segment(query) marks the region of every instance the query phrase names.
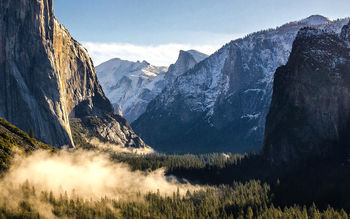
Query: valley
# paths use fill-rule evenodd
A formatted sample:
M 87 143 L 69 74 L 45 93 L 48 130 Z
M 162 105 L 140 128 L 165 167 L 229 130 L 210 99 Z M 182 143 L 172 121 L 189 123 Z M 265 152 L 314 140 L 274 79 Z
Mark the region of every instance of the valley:
M 350 18 L 334 19 L 319 15 L 314 15 L 273 28 L 252 33 L 240 38 L 233 39 L 212 54 L 206 54 L 204 46 L 189 45 L 203 50 L 179 50 L 176 59 L 167 67 L 145 61 L 129 61 L 118 56 L 95 66 L 88 52 L 57 19 L 52 0 L 33 0 L 23 1 L 1 0 L 0 5 L 0 218 L 342 218 L 349 218 L 350 208 L 350 149 Z

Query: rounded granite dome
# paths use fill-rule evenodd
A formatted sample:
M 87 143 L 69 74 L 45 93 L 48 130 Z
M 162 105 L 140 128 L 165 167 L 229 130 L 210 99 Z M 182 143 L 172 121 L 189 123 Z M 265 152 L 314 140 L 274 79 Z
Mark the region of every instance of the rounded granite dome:
M 299 24 L 315 25 L 319 25 L 327 23 L 333 20 L 329 18 L 321 15 L 312 15 L 308 17 L 300 21 L 299 20 Z

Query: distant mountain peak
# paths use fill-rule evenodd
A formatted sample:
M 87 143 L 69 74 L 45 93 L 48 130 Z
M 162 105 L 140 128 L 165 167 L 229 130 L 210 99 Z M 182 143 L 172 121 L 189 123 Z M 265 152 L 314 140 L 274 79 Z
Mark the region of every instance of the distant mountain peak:
M 150 63 L 145 60 L 143 60 L 142 63 L 148 65 L 150 65 Z
M 189 52 L 188 51 L 180 50 L 179 53 L 177 60 L 177 62 L 182 59 L 194 58 L 193 55 Z
M 190 50 L 184 51 L 186 50 L 180 50 L 179 53 L 178 60 L 187 55 L 193 56 L 192 57 L 197 63 L 203 60 L 208 57 L 208 55 L 203 53 L 196 50 Z
M 161 79 L 168 68 L 167 67 L 155 66 L 144 60 L 135 62 L 117 59 L 112 59 L 97 66 L 96 69 L 99 79 L 104 91 L 111 101 L 115 109 L 118 114 L 123 114 L 128 121 L 132 122 L 138 115 L 142 113 L 146 106 L 143 106 L 148 103 L 150 99 L 154 98 L 160 91 L 157 94 L 158 87 L 157 83 L 160 79 L 156 79 L 159 75 Z
M 123 109 L 123 114 L 130 123 L 137 119 L 145 111 L 148 104 L 153 99 L 169 84 L 179 75 L 184 73 L 193 67 L 199 62 L 208 57 L 207 55 L 195 50 L 184 51 L 180 49 L 178 58 L 175 64 L 171 65 L 168 69 L 167 67 L 154 66 L 144 60 L 135 62 L 117 59 L 110 60 L 96 67 L 97 72 L 99 79 L 106 94 L 110 99 L 116 111 L 120 114 Z
M 195 66 L 195 65 L 203 60 L 209 56 L 205 54 L 195 50 L 189 50 L 187 51 L 181 50 L 180 49 L 179 54 L 177 61 L 173 64 L 169 66 L 169 69 L 165 76 L 165 78 L 169 81 L 173 81 L 180 75 L 186 72 Z
M 329 18 L 321 15 L 312 15 L 308 17 L 297 22 L 300 24 L 317 25 L 319 25 L 327 23 L 332 21 L 333 20 Z
M 196 61 L 197 62 L 199 62 L 203 60 L 208 57 L 208 55 L 203 53 L 196 50 L 190 50 L 186 51 L 186 52 L 191 54 L 192 56 Z
M 108 60 L 110 61 L 121 61 L 121 59 L 119 58 L 114 58 L 112 59 Z

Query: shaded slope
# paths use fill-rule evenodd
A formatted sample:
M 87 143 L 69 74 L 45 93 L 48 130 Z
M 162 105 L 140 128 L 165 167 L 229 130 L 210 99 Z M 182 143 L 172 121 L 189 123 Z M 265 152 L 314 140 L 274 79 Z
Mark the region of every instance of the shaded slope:
M 264 145 L 264 154 L 272 163 L 296 163 L 300 160 L 315 158 L 335 158 L 340 162 L 348 159 L 350 140 L 349 136 L 350 130 L 350 50 L 349 25 L 345 25 L 340 35 L 327 33 L 316 29 L 307 28 L 300 31 L 293 45 L 293 50 L 287 64 L 279 68 L 275 74 L 274 91 L 270 111 L 267 118 Z
M 48 150 L 54 150 L 54 148 L 38 141 L 34 138 L 30 137 L 27 133 L 19 129 L 2 118 L 0 118 L 0 173 L 5 170 L 8 169 L 15 154 L 25 153 L 26 154 L 39 149 Z

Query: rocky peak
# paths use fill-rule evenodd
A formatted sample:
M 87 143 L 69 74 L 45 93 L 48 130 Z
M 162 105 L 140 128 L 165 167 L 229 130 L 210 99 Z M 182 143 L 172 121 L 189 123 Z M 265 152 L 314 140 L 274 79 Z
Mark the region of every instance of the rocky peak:
M 200 62 L 207 58 L 208 57 L 209 57 L 208 55 L 200 52 L 196 50 L 188 50 L 187 53 L 190 53 L 194 59 L 198 62 Z
M 150 65 L 150 63 L 144 60 L 143 59 L 142 64 L 149 66 L 147 65 Z
M 316 25 L 324 24 L 329 22 L 332 21 L 330 18 L 320 15 L 312 15 L 304 19 L 299 21 L 299 24 Z
M 74 146 L 74 141 L 72 133 L 72 122 L 81 124 L 81 130 L 86 130 L 86 135 L 92 137 L 92 133 L 98 138 L 109 141 L 121 146 L 127 146 L 144 147 L 142 140 L 137 137 L 124 119 L 115 113 L 111 104 L 104 94 L 96 76 L 93 64 L 86 50 L 70 36 L 69 32 L 54 17 L 52 0 L 40 0 L 22 1 L 2 0 L 0 6 L 0 74 L 0 116 L 4 117 L 12 123 L 26 131 L 33 129 L 38 139 L 52 145 L 59 147 L 66 145 Z
M 195 50 L 183 51 L 185 50 L 180 50 L 178 58 L 175 64 L 170 65 L 169 69 L 165 76 L 167 80 L 171 81 L 175 80 L 178 76 L 186 72 L 192 68 L 199 62 L 208 57 L 207 55 L 199 52 Z

